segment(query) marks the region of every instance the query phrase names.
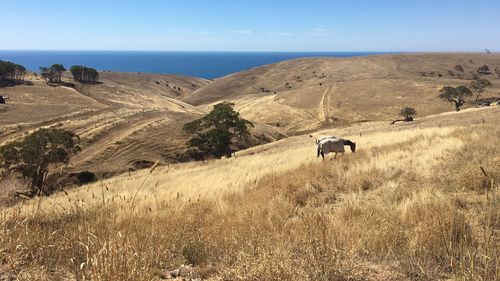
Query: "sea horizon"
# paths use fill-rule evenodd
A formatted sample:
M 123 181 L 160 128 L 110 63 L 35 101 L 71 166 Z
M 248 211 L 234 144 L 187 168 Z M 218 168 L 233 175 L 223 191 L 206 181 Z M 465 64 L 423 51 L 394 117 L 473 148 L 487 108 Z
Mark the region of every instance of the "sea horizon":
M 73 65 L 83 65 L 95 68 L 100 71 L 129 72 L 135 72 L 159 74 L 168 74 L 198 77 L 208 79 L 215 79 L 233 73 L 264 65 L 292 59 L 312 57 L 356 57 L 361 56 L 404 53 L 402 52 L 352 52 L 348 51 L 336 52 L 321 51 L 301 52 L 279 51 L 145 51 L 123 50 L 114 51 L 108 50 L 84 50 L 80 51 L 76 50 L 0 50 L 0 60 L 9 61 L 25 66 L 29 71 L 38 72 L 40 66 L 49 66 L 56 63 L 63 64 L 67 69 Z

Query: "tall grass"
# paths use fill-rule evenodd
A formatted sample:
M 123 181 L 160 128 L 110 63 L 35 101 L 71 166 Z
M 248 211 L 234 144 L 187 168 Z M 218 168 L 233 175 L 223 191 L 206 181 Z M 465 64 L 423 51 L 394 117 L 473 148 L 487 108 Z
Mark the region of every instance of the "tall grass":
M 468 280 L 498 280 L 500 276 L 499 258 L 500 234 L 500 155 L 497 144 L 500 134 L 499 126 L 478 126 L 465 129 L 431 129 L 422 131 L 391 133 L 390 137 L 366 140 L 364 149 L 332 161 L 303 162 L 295 167 L 248 179 L 245 184 L 231 192 L 227 189 L 217 192 L 217 196 L 195 196 L 200 190 L 192 192 L 171 188 L 191 195 L 183 204 L 177 204 L 175 196 L 163 198 L 154 192 L 156 182 L 163 176 L 151 177 L 136 198 L 140 204 L 131 208 L 131 196 L 137 192 L 139 185 L 126 193 L 116 192 L 120 188 L 105 182 L 86 193 L 63 195 L 3 210 L 0 226 L 0 251 L 2 270 L 21 280 L 69 279 L 84 280 L 159 280 L 168 276 L 167 272 L 184 264 L 193 264 L 192 276 L 226 280 L 399 280 L 404 279 L 427 280 L 445 279 Z M 225 173 L 226 164 L 221 164 L 220 171 L 209 166 L 210 172 Z

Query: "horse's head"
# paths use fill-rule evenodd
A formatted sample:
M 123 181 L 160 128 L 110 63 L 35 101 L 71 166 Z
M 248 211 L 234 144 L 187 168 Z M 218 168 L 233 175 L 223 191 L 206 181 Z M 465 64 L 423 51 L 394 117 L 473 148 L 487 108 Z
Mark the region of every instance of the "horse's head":
M 356 149 L 356 143 L 352 142 L 351 141 L 350 147 L 352 152 L 354 153 Z
M 354 153 L 356 149 L 356 143 L 353 142 L 349 140 L 343 140 L 344 145 L 349 145 L 352 152 Z

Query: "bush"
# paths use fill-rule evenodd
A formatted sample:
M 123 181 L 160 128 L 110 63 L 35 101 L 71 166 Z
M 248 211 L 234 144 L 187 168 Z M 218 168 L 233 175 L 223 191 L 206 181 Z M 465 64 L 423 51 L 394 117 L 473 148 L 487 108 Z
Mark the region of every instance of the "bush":
M 405 119 L 405 121 L 413 121 L 413 116 L 417 114 L 416 110 L 414 108 L 410 107 L 405 107 L 400 111 L 400 115 L 404 117 Z
M 486 65 L 482 65 L 484 66 L 479 67 L 477 71 L 477 73 L 484 75 L 492 74 L 491 73 L 489 67 Z
M 453 68 L 456 70 L 460 72 L 464 72 L 464 70 L 462 66 L 461 65 L 457 65 Z
M 83 185 L 97 181 L 97 176 L 93 173 L 89 171 L 83 171 L 79 173 L 78 172 L 77 177 L 78 183 L 81 185 Z

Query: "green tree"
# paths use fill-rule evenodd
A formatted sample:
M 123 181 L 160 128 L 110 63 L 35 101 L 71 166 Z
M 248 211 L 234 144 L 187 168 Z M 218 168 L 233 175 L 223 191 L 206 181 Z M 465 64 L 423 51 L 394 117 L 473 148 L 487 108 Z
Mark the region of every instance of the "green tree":
M 460 111 L 460 107 L 465 103 L 465 97 L 467 97 L 472 96 L 472 92 L 468 87 L 464 86 L 453 87 L 449 86 L 444 86 L 440 91 L 440 93 L 439 98 L 440 98 L 448 102 L 450 102 L 454 103 L 456 111 Z
M 45 67 L 40 67 L 39 69 L 41 77 L 45 80 L 47 84 L 51 83 L 56 81 L 56 77 L 54 72 L 49 68 Z
M 62 79 L 62 75 L 66 70 L 64 66 L 60 64 L 53 64 L 52 66 L 48 67 L 40 67 L 40 74 L 47 84 L 50 83 L 61 83 Z
M 87 68 L 89 67 L 75 65 L 70 68 L 70 71 L 74 79 L 74 80 L 85 83 L 86 82 L 95 82 L 99 79 L 99 75 L 98 71 L 93 68 Z
M 79 66 L 75 65 L 70 67 L 70 71 L 72 75 L 74 80 L 79 81 L 81 81 L 83 76 L 83 66 Z
M 416 110 L 414 108 L 410 107 L 405 107 L 400 111 L 400 115 L 404 117 L 405 119 L 405 121 L 413 121 L 413 116 L 417 114 Z
M 8 81 L 6 80 L 15 81 L 21 81 L 23 80 L 26 73 L 26 69 L 24 66 L 20 65 L 11 62 L 5 61 L 1 61 L 0 59 L 0 80 L 3 80 Z
M 471 90 L 476 94 L 475 102 L 477 102 L 479 98 L 483 93 L 485 90 L 485 88 L 493 86 L 492 85 L 492 84 L 489 80 L 480 78 L 479 79 L 473 80 L 470 85 Z
M 68 163 L 70 155 L 79 151 L 79 137 L 72 132 L 64 130 L 51 128 L 53 129 L 41 129 L 29 135 L 22 140 L 10 143 L 0 147 L 0 167 L 9 170 L 18 172 L 30 180 L 32 189 L 38 194 L 43 194 L 43 185 L 44 179 L 48 173 L 50 164 L 64 163 Z
M 187 143 L 189 154 L 196 159 L 203 159 L 208 156 L 220 158 L 223 156 L 231 157 L 231 146 L 233 139 L 237 139 L 242 140 L 248 138 L 250 134 L 247 126 L 254 127 L 251 122 L 240 117 L 238 112 L 233 110 L 234 103 L 223 102 L 215 105 L 213 110 L 205 116 L 188 123 L 183 126 L 183 130 L 190 134 L 195 134 Z

